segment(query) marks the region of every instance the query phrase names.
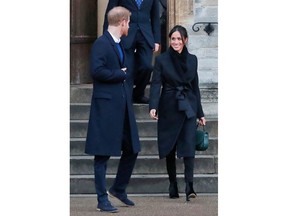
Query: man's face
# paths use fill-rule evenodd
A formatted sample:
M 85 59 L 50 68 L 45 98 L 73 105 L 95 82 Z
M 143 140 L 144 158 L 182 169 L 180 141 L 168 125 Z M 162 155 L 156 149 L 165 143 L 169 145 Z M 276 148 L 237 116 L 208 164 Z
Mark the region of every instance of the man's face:
M 130 19 L 129 17 L 127 21 L 125 20 L 121 21 L 123 22 L 122 25 L 122 36 L 127 36 L 128 34 Z

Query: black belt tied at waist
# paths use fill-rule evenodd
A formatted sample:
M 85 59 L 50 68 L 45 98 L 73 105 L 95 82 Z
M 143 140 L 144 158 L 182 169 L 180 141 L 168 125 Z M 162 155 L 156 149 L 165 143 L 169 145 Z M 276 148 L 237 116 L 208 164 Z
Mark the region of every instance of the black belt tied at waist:
M 188 91 L 191 89 L 186 86 L 170 87 L 171 86 L 164 88 L 169 91 L 170 90 L 176 90 L 176 98 L 178 102 L 178 110 L 180 111 L 184 111 L 188 119 L 189 119 L 196 115 L 195 114 L 190 104 L 189 103 L 187 96 L 187 91 Z

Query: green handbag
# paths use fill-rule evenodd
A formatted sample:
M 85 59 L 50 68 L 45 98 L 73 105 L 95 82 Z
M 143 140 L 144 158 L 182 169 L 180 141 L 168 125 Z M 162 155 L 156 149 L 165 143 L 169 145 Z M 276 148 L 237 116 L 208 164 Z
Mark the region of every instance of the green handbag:
M 207 131 L 206 132 L 204 127 L 203 125 L 203 130 L 199 130 L 197 124 L 196 137 L 196 151 L 203 151 L 207 150 L 209 143 L 209 135 Z

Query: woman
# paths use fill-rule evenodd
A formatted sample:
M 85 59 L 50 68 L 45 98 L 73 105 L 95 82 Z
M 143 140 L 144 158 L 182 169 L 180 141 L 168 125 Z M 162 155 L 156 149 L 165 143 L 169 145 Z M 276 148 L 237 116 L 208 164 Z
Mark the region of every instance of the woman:
M 177 25 L 169 32 L 170 46 L 166 52 L 156 57 L 152 80 L 150 90 L 150 100 L 149 104 L 150 116 L 153 119 L 158 120 L 158 147 L 160 159 L 166 157 L 166 166 L 170 182 L 169 193 L 169 198 L 179 198 L 176 174 L 176 164 L 175 153 L 178 158 L 183 158 L 185 168 L 184 172 L 186 185 L 185 192 L 187 201 L 196 197 L 193 187 L 193 174 L 195 151 L 197 120 L 200 125 L 205 125 L 206 122 L 202 108 L 198 82 L 197 65 L 197 57 L 189 53 L 186 46 L 188 39 L 187 31 L 183 26 Z

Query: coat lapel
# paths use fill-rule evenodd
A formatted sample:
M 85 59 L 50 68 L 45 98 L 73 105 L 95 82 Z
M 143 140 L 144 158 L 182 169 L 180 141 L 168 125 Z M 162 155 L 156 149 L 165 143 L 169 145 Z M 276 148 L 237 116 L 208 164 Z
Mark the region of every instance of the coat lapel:
M 138 9 L 138 6 L 135 0 L 131 0 L 135 7 Z M 142 1 L 142 3 L 143 3 L 143 2 Z
M 121 49 L 122 47 L 123 55 L 123 62 L 121 62 L 120 54 L 117 47 L 116 46 L 115 42 L 112 37 L 108 31 L 104 31 L 106 32 L 104 33 L 108 39 L 112 46 L 114 51 L 116 54 L 118 58 L 119 62 L 122 68 L 123 64 L 123 63 L 125 59 L 125 53 L 123 48 L 122 43 L 120 43 Z
M 171 70 L 175 72 L 175 76 L 177 76 L 179 82 L 185 82 L 186 80 L 183 74 L 179 71 L 177 67 L 174 63 L 172 56 L 168 53 L 168 57 L 170 61 L 169 61 L 174 69 L 175 70 Z

